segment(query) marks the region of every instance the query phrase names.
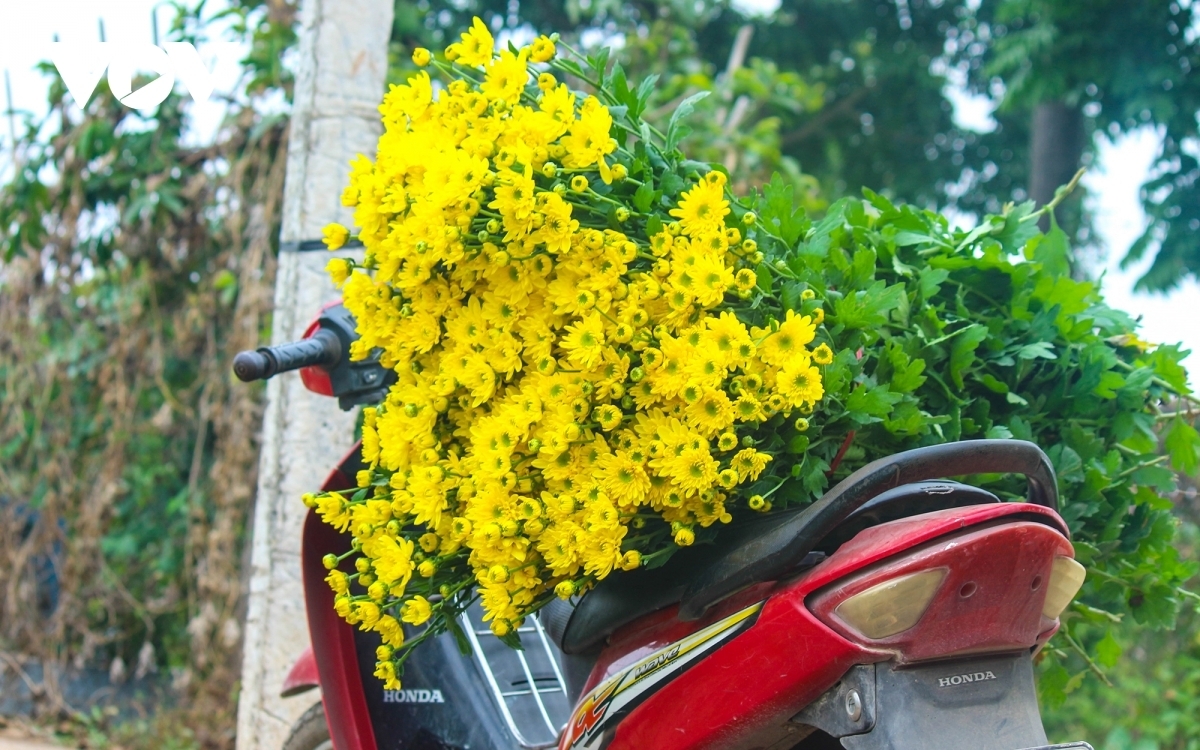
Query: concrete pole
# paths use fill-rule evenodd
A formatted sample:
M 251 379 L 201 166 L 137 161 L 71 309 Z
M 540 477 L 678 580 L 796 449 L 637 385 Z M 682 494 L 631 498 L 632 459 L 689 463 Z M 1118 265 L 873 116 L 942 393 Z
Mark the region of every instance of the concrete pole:
M 381 126 L 377 108 L 383 94 L 388 62 L 388 45 L 393 19 L 393 0 L 304 0 L 300 18 L 300 53 L 291 123 L 272 337 L 272 344 L 298 339 L 323 304 L 340 296 L 323 271 L 330 255 L 323 251 L 296 251 L 295 244 L 320 238 L 327 222 L 352 224 L 350 211 L 339 203 L 352 160 L 359 152 L 373 157 Z M 252 539 L 250 585 L 238 713 L 237 750 L 279 750 L 298 716 L 320 698 L 313 692 L 285 700 L 278 695 L 287 671 L 309 642 L 301 581 L 300 548 L 302 521 L 306 511 L 299 497 L 317 488 L 352 442 L 354 415 L 341 412 L 334 400 L 306 392 L 296 374 L 280 376 L 268 382 Z

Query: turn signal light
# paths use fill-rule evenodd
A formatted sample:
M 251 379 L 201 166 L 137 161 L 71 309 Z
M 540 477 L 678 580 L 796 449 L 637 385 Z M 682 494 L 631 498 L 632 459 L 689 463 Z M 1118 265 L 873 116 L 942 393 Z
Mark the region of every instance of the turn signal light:
M 1073 599 L 1083 584 L 1086 574 L 1086 568 L 1073 559 L 1063 556 L 1059 556 L 1054 559 L 1043 607 L 1043 615 L 1050 619 L 1056 619 Z
M 876 585 L 847 599 L 837 606 L 834 612 L 837 617 L 869 639 L 885 638 L 907 630 L 915 625 L 925 612 L 948 572 L 946 568 L 936 568 L 898 577 Z M 1053 576 L 1051 586 L 1053 592 Z

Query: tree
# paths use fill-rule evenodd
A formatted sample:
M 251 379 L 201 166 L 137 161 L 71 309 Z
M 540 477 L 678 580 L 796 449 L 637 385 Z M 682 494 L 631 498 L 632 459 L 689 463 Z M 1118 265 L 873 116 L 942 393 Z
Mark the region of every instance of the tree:
M 12 179 L 0 191 L 0 506 L 0 649 L 40 664 L 42 677 L 34 708 L 44 717 L 73 716 L 95 726 L 64 701 L 58 680 L 66 667 L 99 669 L 116 678 L 170 670 L 181 689 L 178 711 L 165 713 L 153 733 L 135 727 L 127 745 L 232 747 L 235 706 L 229 701 L 240 675 L 241 549 L 255 484 L 261 391 L 231 383 L 230 364 L 235 351 L 256 346 L 269 319 L 287 132 L 287 120 L 255 111 L 253 94 L 287 94 L 291 82 L 276 53 L 293 42 L 291 6 L 245 0 L 226 11 L 251 47 L 242 90 L 248 103 L 233 106 L 218 141 L 204 148 L 188 144 L 186 100 L 172 96 L 150 114 L 127 109 L 103 87 L 80 110 L 48 65 L 50 113 L 44 122 L 27 121 Z M 180 12 L 170 35 L 193 42 L 205 27 L 197 10 Z
M 1152 223 L 1122 262 L 1129 265 L 1157 246 L 1156 259 L 1137 285 L 1144 289 L 1168 289 L 1189 275 L 1200 276 L 1200 251 L 1192 237 L 1200 222 L 1200 195 L 1195 184 L 1200 166 L 1184 144 L 1198 135 L 1196 115 L 1200 108 L 1200 87 L 1190 75 L 1200 51 L 1194 32 L 1196 6 L 1169 0 L 1129 3 L 1118 0 L 1006 0 L 983 4 L 961 20 L 954 43 L 955 62 L 967 71 L 970 86 L 978 93 L 999 93 L 1001 113 L 1031 119 L 1029 196 L 1041 202 L 1053 195 L 1054 187 L 1070 178 L 1085 154 L 1092 154 L 1094 137 L 1115 137 L 1146 126 L 1158 128 L 1163 143 L 1154 168 L 1158 175 L 1143 187 L 1143 201 Z

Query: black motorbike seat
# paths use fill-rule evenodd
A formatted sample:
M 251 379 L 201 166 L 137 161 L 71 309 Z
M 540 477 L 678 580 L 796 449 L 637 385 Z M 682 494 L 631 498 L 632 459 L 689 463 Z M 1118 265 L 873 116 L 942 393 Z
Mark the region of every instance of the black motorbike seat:
M 580 655 L 597 653 L 608 637 L 621 628 L 646 615 L 680 602 L 691 584 L 703 577 L 714 558 L 712 546 L 702 545 L 680 550 L 665 564 L 656 569 L 615 572 L 575 603 L 556 600 L 540 611 L 541 623 L 565 654 Z M 818 563 L 864 529 L 894 520 L 945 509 L 1000 502 L 997 496 L 984 490 L 956 482 L 941 480 L 906 484 L 884 492 L 858 508 L 821 539 L 815 551 L 808 554 L 790 573 L 795 574 Z M 787 522 L 803 510 L 797 509 L 748 519 L 722 531 L 721 544 L 724 549 L 732 549 L 757 539 L 765 530 Z

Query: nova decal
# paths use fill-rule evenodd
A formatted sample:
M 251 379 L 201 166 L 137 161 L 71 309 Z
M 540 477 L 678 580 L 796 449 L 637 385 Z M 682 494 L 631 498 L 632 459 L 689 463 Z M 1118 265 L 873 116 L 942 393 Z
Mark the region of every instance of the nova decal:
M 564 750 L 598 750 L 606 745 L 619 721 L 653 693 L 679 675 L 702 657 L 750 626 L 762 606 L 761 602 L 738 612 L 654 653 L 616 673 L 593 690 L 582 700 L 571 719 L 560 746 Z

